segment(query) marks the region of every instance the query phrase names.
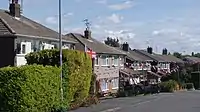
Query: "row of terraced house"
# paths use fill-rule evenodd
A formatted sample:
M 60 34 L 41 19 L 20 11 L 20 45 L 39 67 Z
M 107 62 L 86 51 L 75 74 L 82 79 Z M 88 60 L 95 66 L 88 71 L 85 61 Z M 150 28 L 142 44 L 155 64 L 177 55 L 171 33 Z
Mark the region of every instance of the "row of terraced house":
M 113 91 L 118 90 L 121 80 L 127 80 L 133 83 L 138 83 L 143 80 L 148 80 L 152 83 L 159 81 L 162 76 L 169 75 L 173 71 L 178 70 L 178 64 L 183 63 L 183 61 L 171 55 L 167 55 L 167 49 L 162 49 L 166 52 L 163 54 L 155 54 L 150 46 L 146 50 L 131 49 L 128 43 L 124 43 L 121 47 L 111 47 L 100 42 L 93 38 L 90 30 L 86 29 L 82 34 L 75 33 L 71 33 L 61 36 L 63 37 L 62 48 L 65 49 L 72 49 L 84 51 L 87 50 L 91 50 L 95 52 L 96 56 L 94 60 L 94 72 L 98 78 L 96 79 L 99 84 L 99 92 L 109 92 Z M 25 55 L 28 53 L 42 50 L 47 49 L 55 49 L 59 47 L 59 43 L 58 32 L 48 28 L 20 14 L 20 5 L 17 3 L 10 3 L 10 7 L 9 10 L 4 10 L 0 9 L 0 49 L 1 53 L 0 58 L 0 67 L 11 66 L 20 66 L 26 64 Z

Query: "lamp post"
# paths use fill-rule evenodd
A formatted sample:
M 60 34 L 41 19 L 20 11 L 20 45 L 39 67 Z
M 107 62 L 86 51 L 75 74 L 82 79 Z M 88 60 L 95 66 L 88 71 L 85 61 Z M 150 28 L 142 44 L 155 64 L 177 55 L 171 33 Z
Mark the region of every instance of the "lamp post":
M 200 76 L 199 65 L 199 61 L 198 63 L 198 79 L 199 77 L 198 82 L 199 86 L 198 88 L 200 91 Z
M 59 7 L 58 5 L 59 10 L 58 21 L 59 19 L 58 25 L 59 23 L 58 27 L 59 25 L 59 43 L 60 57 L 60 66 L 61 70 L 60 75 L 60 81 L 61 79 L 60 85 L 61 99 L 62 103 L 63 101 L 63 94 L 62 81 L 62 75 L 63 77 L 62 70 L 62 62 L 63 64 L 62 59 L 62 31 L 61 33 L 62 26 L 60 25 L 62 25 L 61 21 L 62 23 L 61 19 L 62 21 L 61 16 L 61 0 L 59 0 L 59 5 L 58 3 Z

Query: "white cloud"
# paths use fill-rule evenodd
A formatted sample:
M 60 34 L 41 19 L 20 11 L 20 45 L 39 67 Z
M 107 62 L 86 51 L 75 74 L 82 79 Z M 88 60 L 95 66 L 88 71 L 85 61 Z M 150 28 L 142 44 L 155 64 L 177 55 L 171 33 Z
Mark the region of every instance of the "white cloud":
M 126 1 L 122 3 L 109 5 L 108 7 L 111 9 L 116 10 L 121 10 L 130 8 L 134 6 L 134 2 L 131 0 L 127 1 Z
M 83 33 L 84 29 L 80 27 L 77 27 L 73 28 L 64 28 L 64 33 Z
M 112 16 L 107 17 L 107 19 L 115 23 L 119 23 L 124 19 L 123 16 L 122 16 L 115 14 L 110 15 Z
M 152 32 L 152 35 L 162 35 L 172 33 L 177 33 L 178 32 L 177 29 L 159 29 L 161 30 L 156 30 Z
M 107 4 L 107 0 L 97 0 L 96 3 L 103 4 Z
M 190 17 L 186 16 L 180 17 L 171 17 L 169 20 L 169 17 L 157 20 L 149 21 L 136 21 L 134 20 L 130 22 L 121 22 L 121 21 L 123 17 L 120 19 L 120 16 L 116 14 L 112 14 L 108 20 L 108 17 L 104 17 L 100 16 L 96 18 L 98 19 L 92 21 L 94 22 L 91 27 L 93 37 L 100 41 L 105 40 L 106 37 L 109 36 L 114 38 L 118 37 L 121 41 L 121 43 L 127 41 L 133 49 L 145 49 L 149 45 L 153 47 L 154 51 L 161 52 L 163 48 L 167 48 L 169 52 L 173 52 L 177 51 L 180 52 L 187 51 L 184 53 L 191 53 L 192 51 L 196 52 L 200 52 L 200 32 L 200 23 L 199 19 L 200 17 L 194 16 L 196 17 Z M 85 27 L 80 27 L 76 27 L 67 29 L 66 28 L 67 32 L 74 32 L 83 34 L 84 28 Z M 113 24 L 113 23 L 117 23 L 118 24 Z M 109 22 L 112 21 L 114 22 Z
M 63 17 L 67 17 L 72 16 L 75 14 L 71 12 L 68 13 L 64 13 L 63 16 Z
M 58 24 L 58 18 L 55 14 L 55 16 L 50 16 L 45 19 L 45 23 L 50 24 Z M 66 22 L 64 23 L 68 22 L 68 19 L 69 17 L 74 15 L 74 13 L 70 12 L 68 13 L 64 13 L 62 14 L 62 18 L 64 21 L 62 22 Z
M 108 37 L 115 38 L 116 39 L 117 37 L 120 41 L 121 42 L 128 41 L 129 39 L 133 39 L 135 36 L 135 34 L 127 30 L 111 31 L 113 30 L 106 30 L 104 31 Z
M 57 24 L 58 22 L 57 18 L 52 16 L 51 17 L 47 17 L 45 21 L 47 24 Z

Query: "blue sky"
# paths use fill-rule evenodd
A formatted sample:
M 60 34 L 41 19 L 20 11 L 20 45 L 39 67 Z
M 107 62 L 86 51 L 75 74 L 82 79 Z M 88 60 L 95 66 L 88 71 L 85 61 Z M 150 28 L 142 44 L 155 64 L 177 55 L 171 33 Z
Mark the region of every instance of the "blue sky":
M 62 0 L 62 9 L 63 17 L 62 15 L 63 24 L 62 28 L 64 33 L 75 32 L 79 33 L 83 33 L 84 27 L 83 19 L 87 18 L 89 19 L 92 25 L 91 28 L 93 37 L 101 41 L 107 37 L 107 36 L 116 37 L 116 36 L 120 38 L 121 42 L 128 41 L 132 48 L 145 48 L 149 45 L 153 47 L 154 51 L 160 52 L 165 47 L 172 52 L 177 51 L 185 53 L 190 53 L 193 51 L 200 52 L 200 0 Z M 24 15 L 49 27 L 57 31 L 57 24 L 58 0 L 22 0 L 24 1 L 23 5 Z M 8 9 L 8 0 L 1 0 L 0 8 Z

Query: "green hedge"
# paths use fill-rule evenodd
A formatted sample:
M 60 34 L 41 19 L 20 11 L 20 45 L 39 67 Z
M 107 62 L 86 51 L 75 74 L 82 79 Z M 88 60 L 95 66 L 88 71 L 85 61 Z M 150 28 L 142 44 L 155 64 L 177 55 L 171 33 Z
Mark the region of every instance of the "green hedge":
M 28 66 L 16 67 L 11 67 L 1 68 L 0 71 L 0 111 L 7 112 L 50 112 L 52 108 L 55 108 L 60 107 L 61 102 L 60 97 L 60 79 L 59 77 L 60 69 L 56 67 L 47 66 L 45 67 L 41 65 L 32 65 Z
M 81 105 L 82 102 L 88 97 L 89 93 L 90 85 L 92 74 L 92 63 L 91 59 L 88 55 L 83 52 L 74 50 L 63 50 L 63 56 L 62 54 L 63 60 L 63 79 L 64 99 L 64 104 L 65 106 L 69 106 L 73 104 Z M 58 65 L 59 67 L 59 51 L 57 50 L 42 50 L 44 51 L 29 53 L 31 54 L 26 55 L 26 59 L 28 64 L 32 64 L 37 63 L 35 64 L 52 65 Z
M 160 84 L 161 92 L 174 92 L 175 89 L 176 91 L 176 87 L 178 83 L 177 82 L 173 80 L 168 80 L 170 81 L 161 82 Z

